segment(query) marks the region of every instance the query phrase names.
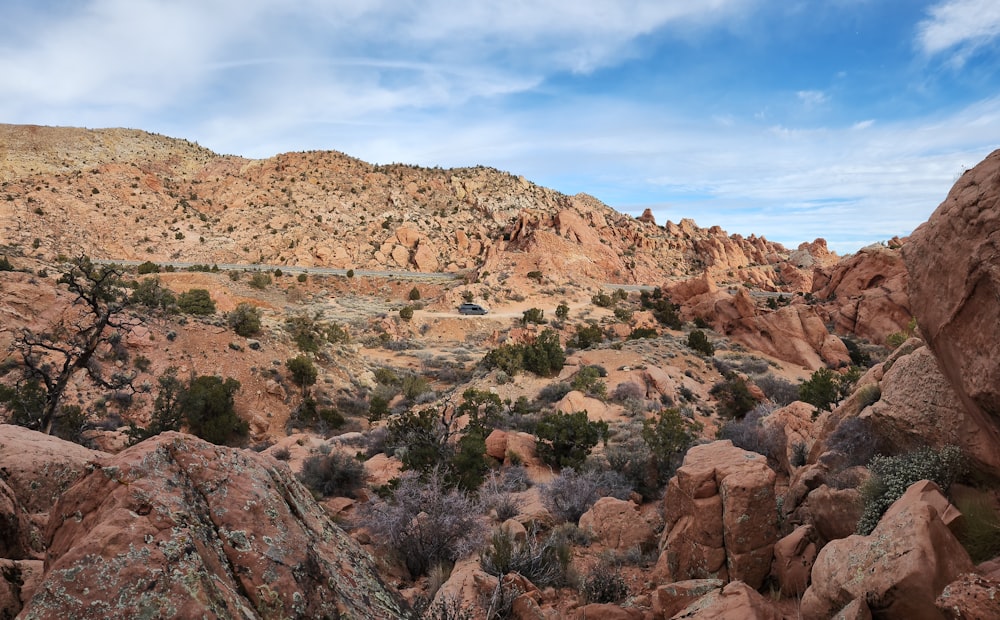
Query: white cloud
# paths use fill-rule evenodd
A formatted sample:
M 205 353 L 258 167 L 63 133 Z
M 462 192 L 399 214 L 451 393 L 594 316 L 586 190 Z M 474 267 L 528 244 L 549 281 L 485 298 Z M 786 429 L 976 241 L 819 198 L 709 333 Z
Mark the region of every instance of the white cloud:
M 953 61 L 960 65 L 971 53 L 1000 36 L 1000 3 L 995 0 L 945 0 L 930 8 L 928 17 L 918 25 L 917 42 L 921 50 L 930 56 L 951 50 L 954 54 Z
M 801 90 L 796 93 L 799 100 L 808 107 L 818 106 L 826 103 L 829 99 L 828 95 L 822 91 L 814 90 Z

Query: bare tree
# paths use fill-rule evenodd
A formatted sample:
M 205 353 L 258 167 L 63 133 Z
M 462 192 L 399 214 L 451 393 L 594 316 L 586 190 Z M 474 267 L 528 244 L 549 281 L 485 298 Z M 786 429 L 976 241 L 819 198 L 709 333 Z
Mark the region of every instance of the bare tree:
M 137 323 L 123 313 L 128 298 L 122 287 L 122 270 L 113 266 L 95 265 L 87 256 L 73 260 L 58 282 L 75 296 L 72 306 L 58 321 L 43 331 L 35 331 L 24 327 L 11 346 L 21 375 L 6 401 L 8 408 L 15 410 L 15 422 L 50 435 L 60 412 L 60 402 L 73 376 L 81 370 L 97 385 L 110 390 L 130 389 L 133 377 L 120 373 L 104 378 L 100 364 L 93 357 L 103 343 L 113 343 Z M 20 395 L 35 395 L 35 407 L 24 407 L 23 399 Z M 22 405 L 19 414 L 12 404 L 20 400 Z

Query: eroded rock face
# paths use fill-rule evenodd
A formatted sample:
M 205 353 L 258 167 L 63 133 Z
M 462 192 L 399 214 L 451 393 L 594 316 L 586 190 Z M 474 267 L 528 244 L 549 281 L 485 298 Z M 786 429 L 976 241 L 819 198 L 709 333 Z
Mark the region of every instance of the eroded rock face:
M 324 617 L 391 618 L 402 614 L 398 601 L 376 576 L 372 560 L 344 532 L 335 526 L 284 465 L 258 453 L 212 445 L 192 436 L 171 432 L 154 437 L 113 457 L 100 459 L 55 505 L 50 515 L 44 580 L 22 614 L 23 618 L 192 617 Z
M 939 361 L 942 370 L 970 414 L 976 417 L 994 445 L 1000 444 L 1000 340 L 1000 324 L 997 320 L 997 301 L 1000 296 L 1000 151 L 995 151 L 956 182 L 946 199 L 923 225 L 916 229 L 902 250 L 909 276 L 909 294 L 911 306 L 923 336 Z
M 920 499 L 919 493 L 908 493 L 894 504 L 869 537 L 855 535 L 828 543 L 819 553 L 812 572 L 812 584 L 802 598 L 802 616 L 808 619 L 830 618 L 854 601 L 866 602 L 874 617 L 921 619 L 938 619 L 942 617 L 935 605 L 935 599 L 949 583 L 955 581 L 961 574 L 973 571 L 972 562 L 964 549 L 942 520 L 934 506 Z
M 676 620 L 778 620 L 782 617 L 777 611 L 762 595 L 745 583 L 735 581 L 718 590 L 712 591 L 673 617 Z
M 664 500 L 665 529 L 660 544 L 661 555 L 656 572 L 670 581 L 710 578 L 742 580 L 754 588 L 760 588 L 770 570 L 774 544 L 778 539 L 777 512 L 774 490 L 775 472 L 768 467 L 764 456 L 734 447 L 729 440 L 693 447 L 685 456 L 683 464 L 669 483 Z
M 79 445 L 19 426 L 0 424 L 0 472 L 26 511 L 30 513 L 46 513 L 63 492 L 81 476 L 87 463 L 96 458 L 107 457 L 106 453 L 90 450 Z
M 644 518 L 635 503 L 610 497 L 605 497 L 598 500 L 591 509 L 582 515 L 579 521 L 579 528 L 590 534 L 607 548 L 623 551 L 634 549 L 650 550 L 655 548 L 656 536 L 653 525 Z

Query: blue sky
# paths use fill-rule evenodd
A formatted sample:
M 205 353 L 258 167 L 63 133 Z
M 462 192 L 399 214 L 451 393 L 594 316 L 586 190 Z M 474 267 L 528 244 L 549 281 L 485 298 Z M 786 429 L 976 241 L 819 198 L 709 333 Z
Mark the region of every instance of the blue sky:
M 0 122 L 95 127 L 132 127 L 193 140 L 218 152 L 261 158 L 287 151 L 333 149 L 376 163 L 402 162 L 430 166 L 493 165 L 564 193 L 590 193 L 621 211 L 637 215 L 649 206 L 660 223 L 686 217 L 744 235 L 755 233 L 791 246 L 822 236 L 840 254 L 911 231 L 939 205 L 958 176 L 1000 146 L 1000 2 L 993 0 L 504 0 L 3 0 L 0 17 Z

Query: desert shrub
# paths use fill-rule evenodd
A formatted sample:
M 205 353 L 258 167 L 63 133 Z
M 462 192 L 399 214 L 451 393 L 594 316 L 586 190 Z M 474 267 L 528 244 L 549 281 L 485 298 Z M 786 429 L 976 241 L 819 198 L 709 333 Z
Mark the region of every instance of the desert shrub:
M 555 314 L 557 318 L 561 321 L 565 321 L 569 316 L 570 307 L 566 303 L 562 302 L 556 307 Z
M 769 412 L 764 406 L 754 408 L 741 419 L 730 419 L 720 426 L 717 432 L 717 439 L 728 439 L 737 447 L 763 455 L 778 461 L 786 449 L 785 436 L 781 429 L 776 427 L 765 428 L 762 422 Z
M 425 377 L 415 374 L 407 374 L 403 376 L 400 384 L 401 392 L 406 399 L 410 401 L 415 401 L 422 395 L 431 391 L 431 387 L 430 383 Z
M 633 315 L 633 311 L 627 307 L 621 306 L 616 306 L 613 312 L 616 319 L 623 322 L 627 322 L 631 320 Z
M 891 446 L 877 434 L 868 418 L 850 417 L 842 420 L 826 441 L 827 450 L 840 452 L 846 456 L 844 467 L 849 467 L 865 465 L 877 454 L 888 450 Z
M 754 384 L 758 386 L 767 398 L 779 406 L 785 406 L 800 399 L 798 386 L 787 380 L 769 373 L 753 379 Z
M 130 297 L 130 303 L 141 305 L 153 309 L 158 309 L 168 311 L 174 308 L 177 300 L 173 292 L 162 286 L 159 277 L 153 277 L 144 279 L 138 282 Z
M 710 357 L 710 356 L 714 355 L 714 347 L 702 330 L 695 329 L 689 333 L 687 341 L 687 346 L 692 349 Z
M 867 407 L 877 402 L 881 399 L 881 387 L 877 384 L 868 384 L 859 389 L 857 393 L 859 410 Z
M 539 587 L 558 586 L 565 580 L 565 569 L 560 557 L 560 545 L 565 543 L 553 534 L 542 538 L 533 527 L 524 541 L 518 541 L 509 533 L 501 529 L 495 530 L 488 547 L 480 554 L 482 571 L 500 578 L 510 573 L 517 573 Z
M 524 369 L 523 350 L 523 346 L 515 344 L 503 344 L 489 351 L 483 358 L 481 363 L 484 367 L 489 369 L 496 368 L 510 376 L 516 375 Z
M 584 579 L 582 586 L 582 594 L 589 603 L 616 603 L 626 598 L 629 594 L 627 584 L 618 565 L 607 561 L 602 561 L 592 568 Z
M 956 506 L 963 516 L 958 534 L 958 538 L 975 564 L 992 559 L 1000 555 L 1000 518 L 988 494 L 977 493 L 977 494 L 956 499 Z
M 822 368 L 814 372 L 809 379 L 799 386 L 799 399 L 813 405 L 820 411 L 830 411 L 837 402 L 849 395 L 854 385 L 860 377 L 860 369 L 852 366 L 846 373 L 840 374 L 826 368 Z
M 286 425 L 286 429 L 290 430 L 294 428 L 303 429 L 310 429 L 320 434 L 324 435 L 344 425 L 346 418 L 337 408 L 320 406 L 315 399 L 307 394 L 298 406 L 291 413 Z
M 801 467 L 807 464 L 808 454 L 808 447 L 805 443 L 800 441 L 793 444 L 792 449 L 792 454 L 790 458 L 790 465 L 793 467 Z
M 875 455 L 868 464 L 872 476 L 860 488 L 863 505 L 863 511 L 857 526 L 857 532 L 862 535 L 870 534 L 874 530 L 882 516 L 892 503 L 901 497 L 908 487 L 921 480 L 932 480 L 946 493 L 950 486 L 965 471 L 965 459 L 960 449 L 954 446 L 947 446 L 939 450 L 924 448 L 896 456 Z
M 261 330 L 261 313 L 260 309 L 246 302 L 242 302 L 226 315 L 228 325 L 239 335 L 245 337 L 249 337 L 259 334 Z
M 299 273 L 296 279 L 300 283 L 304 283 L 308 281 L 308 277 L 306 273 Z
M 300 354 L 294 358 L 286 360 L 285 365 L 289 372 L 292 380 L 300 389 L 305 395 L 309 387 L 315 384 L 318 376 L 318 371 L 314 363 L 308 356 Z
M 0 271 L 13 271 L 14 267 L 5 254 L 4 256 L 0 256 Z
M 576 334 L 567 342 L 568 346 L 579 349 L 585 349 L 604 341 L 604 334 L 598 325 L 594 324 L 587 324 L 585 325 L 578 325 L 576 329 Z
M 624 402 L 632 399 L 641 400 L 646 398 L 646 388 L 638 383 L 631 381 L 626 381 L 618 384 L 612 393 L 611 399 L 616 402 Z
M 421 299 L 421 294 L 419 289 L 415 286 L 408 292 L 408 301 L 417 301 Z
M 592 303 L 598 307 L 609 308 L 615 303 L 612 297 L 603 291 L 596 294 L 592 298 Z
M 521 465 L 517 464 L 513 464 L 503 469 L 503 476 L 501 482 L 502 488 L 508 491 L 515 492 L 526 490 L 531 487 L 531 481 L 526 469 Z M 510 458 L 512 462 L 517 459 Z
M 567 467 L 561 471 L 559 475 L 550 482 L 542 487 L 541 497 L 543 504 L 552 516 L 561 522 L 577 523 L 582 515 L 601 497 L 611 496 L 620 499 L 626 499 L 632 491 L 631 486 L 623 476 L 613 471 L 583 471 L 579 473 L 574 469 Z
M 629 334 L 627 339 L 631 340 L 642 339 L 649 339 L 656 338 L 660 335 L 654 328 L 634 328 Z
M 482 361 L 483 366 L 490 369 L 498 368 L 510 375 L 514 375 L 524 369 L 540 376 L 551 376 L 558 373 L 562 368 L 565 362 L 565 353 L 559 343 L 558 333 L 550 329 L 545 329 L 536 338 L 534 342 L 523 344 L 505 344 L 487 352 Z
M 851 365 L 864 368 L 868 368 L 872 366 L 872 360 L 870 354 L 864 351 L 856 341 L 850 338 L 846 338 L 842 337 L 841 340 L 847 349 L 851 360 Z
M 272 278 L 270 274 L 260 271 L 255 271 L 251 277 L 249 284 L 251 287 L 262 291 L 272 284 Z
M 572 413 L 555 412 L 543 416 L 538 423 L 535 433 L 537 437 L 536 450 L 538 455 L 546 464 L 557 468 L 581 466 L 592 449 L 602 438 L 607 439 L 608 423 L 601 421 L 589 421 L 586 410 Z
M 389 420 L 387 444 L 395 447 L 405 470 L 413 470 L 425 476 L 438 475 L 447 486 L 457 486 L 469 491 L 478 489 L 489 466 L 485 456 L 485 439 L 487 429 L 482 420 L 471 419 L 461 430 L 456 422 L 461 415 L 452 407 L 442 407 L 438 409 L 426 409 L 416 412 L 407 412 Z
M 659 475 L 659 482 L 666 482 L 683 459 L 684 455 L 694 442 L 701 429 L 701 425 L 684 417 L 678 408 L 663 409 L 658 415 L 643 421 L 642 438 L 650 450 L 652 461 Z
M 210 315 L 216 313 L 216 308 L 208 290 L 204 289 L 195 288 L 182 293 L 177 296 L 176 301 L 177 305 L 181 312 L 188 314 L 201 315 Z
M 287 317 L 285 321 L 285 328 L 300 351 L 310 353 L 318 352 L 326 339 L 322 327 L 318 322 L 318 317 L 302 313 Z
M 407 321 L 411 320 L 414 314 L 414 310 L 413 306 L 408 305 L 403 307 L 399 311 L 399 315 L 402 320 Z
M 526 325 L 530 323 L 537 324 L 545 324 L 546 322 L 544 315 L 544 310 L 534 307 L 523 311 L 521 321 L 521 323 Z
M 288 447 L 280 447 L 275 449 L 272 454 L 275 459 L 282 461 L 288 461 L 291 457 L 291 453 Z
M 671 302 L 668 298 L 664 297 L 661 289 L 658 287 L 651 292 L 645 291 L 640 292 L 640 302 L 643 308 L 650 310 L 657 321 L 671 329 L 678 330 L 682 328 L 682 322 L 678 313 L 680 306 Z
M 179 406 L 185 417 L 190 432 L 210 442 L 217 444 L 226 444 L 242 438 L 247 434 L 248 424 L 235 413 L 234 395 L 240 388 L 240 382 L 232 378 L 223 379 L 218 376 L 203 375 L 194 377 L 187 388 L 179 397 Z
M 602 399 L 606 397 L 607 388 L 605 382 L 601 380 L 601 376 L 606 376 L 606 372 L 602 375 L 600 367 L 590 365 L 582 367 L 573 377 L 570 387 L 574 390 L 586 393 L 587 395 Z
M 160 269 L 159 265 L 150 261 L 145 261 L 137 266 L 137 274 L 141 275 L 145 274 L 154 273 L 159 273 Z
M 319 453 L 306 458 L 298 475 L 299 480 L 317 496 L 326 497 L 334 496 L 341 497 L 354 497 L 356 491 L 364 485 L 364 466 L 358 459 L 339 452 L 334 451 L 327 454 Z
M 710 394 L 717 399 L 717 410 L 720 416 L 726 418 L 738 418 L 743 416 L 757 405 L 757 401 L 751 393 L 744 379 L 735 374 L 731 374 L 722 381 L 715 384 L 710 390 Z
M 433 471 L 423 480 L 413 472 L 405 472 L 401 477 L 398 485 L 387 499 L 374 499 L 362 509 L 362 522 L 372 533 L 372 538 L 383 543 L 394 553 L 414 577 L 426 574 L 434 566 L 453 562 L 479 547 L 485 534 L 484 526 L 480 518 L 481 508 L 473 498 L 463 491 L 446 486 L 439 472 Z
M 618 473 L 626 479 L 636 492 L 647 498 L 655 496 L 660 486 L 660 477 L 650 449 L 641 436 L 641 426 L 633 425 L 619 429 L 612 443 L 605 448 L 604 456 L 607 461 L 609 469 Z

